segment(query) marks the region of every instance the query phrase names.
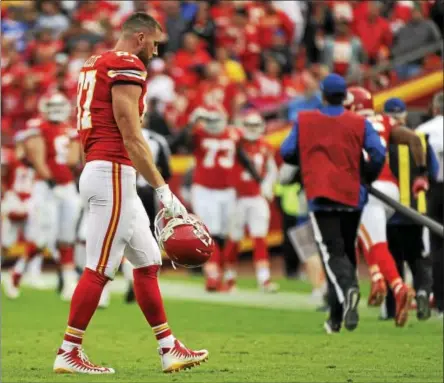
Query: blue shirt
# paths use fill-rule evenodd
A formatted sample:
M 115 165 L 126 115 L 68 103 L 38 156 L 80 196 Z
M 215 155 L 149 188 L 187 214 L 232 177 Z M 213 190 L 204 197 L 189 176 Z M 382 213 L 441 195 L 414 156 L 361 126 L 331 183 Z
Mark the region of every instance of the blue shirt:
M 28 27 L 26 23 L 19 21 L 12 20 L 8 19 L 4 19 L 6 20 L 2 20 L 1 27 L 1 33 L 5 38 L 9 38 L 15 40 L 16 44 L 16 49 L 20 52 L 24 51 L 26 47 L 26 34 Z
M 322 108 L 323 106 L 322 100 L 320 91 L 309 98 L 302 96 L 297 97 L 290 102 L 288 106 L 288 121 L 296 121 L 298 113 L 305 110 L 317 110 Z
M 378 134 L 370 122 L 365 120 L 365 133 L 363 147 L 370 157 L 365 169 L 369 172 L 379 173 L 383 166 L 385 161 L 386 149 L 381 140 Z M 296 120 L 289 135 L 283 143 L 281 147 L 281 154 L 285 162 L 294 165 L 298 165 L 299 161 L 298 154 L 298 121 Z M 315 200 L 308 200 L 309 209 L 313 211 L 320 210 L 343 209 L 354 209 L 353 207 L 335 203 L 327 204 L 320 204 Z M 323 106 L 320 110 L 320 112 L 329 116 L 341 116 L 344 112 L 344 106 Z M 360 197 L 357 209 L 361 210 L 367 201 L 368 193 L 365 186 L 361 184 L 360 191 Z

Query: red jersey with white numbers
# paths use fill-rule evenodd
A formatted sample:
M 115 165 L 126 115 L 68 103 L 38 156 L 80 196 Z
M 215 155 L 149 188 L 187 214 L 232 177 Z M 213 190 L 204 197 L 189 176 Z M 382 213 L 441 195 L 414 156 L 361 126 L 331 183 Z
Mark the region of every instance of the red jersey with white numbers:
M 36 135 L 42 136 L 45 144 L 46 162 L 52 174 L 52 178 L 56 184 L 63 185 L 74 181 L 74 177 L 71 169 L 67 164 L 68 157 L 71 140 L 77 139 L 77 132 L 69 125 L 65 123 L 56 123 L 39 119 L 33 119 L 27 122 L 27 129 L 23 132 L 23 139 Z M 21 139 L 22 137 L 16 137 Z
M 262 178 L 266 175 L 267 167 L 267 162 L 270 157 L 273 159 L 273 148 L 262 138 L 258 139 L 260 140 L 254 141 L 241 140 L 241 147 L 246 153 L 261 178 Z M 238 197 L 255 197 L 261 195 L 260 184 L 254 180 L 247 170 L 237 161 L 236 164 L 236 189 Z
M 2 184 L 6 191 L 10 191 L 15 192 L 18 197 L 23 201 L 30 199 L 35 179 L 35 171 L 31 167 L 27 166 L 21 161 L 11 152 L 9 155 L 2 159 L 2 165 L 7 167 L 6 174 L 4 175 Z
M 85 152 L 86 162 L 97 160 L 104 160 L 132 166 L 132 163 L 125 148 L 121 134 L 113 115 L 112 102 L 112 86 L 117 83 L 123 83 L 140 85 L 143 90 L 139 100 L 139 112 L 141 120 L 146 110 L 145 98 L 147 73 L 145 66 L 137 56 L 125 52 L 109 51 L 99 55 L 90 57 L 85 63 L 81 70 L 78 83 L 77 100 L 77 127 Z
M 198 124 L 192 134 L 193 148 L 193 152 L 195 160 L 195 168 L 193 174 L 193 183 L 213 189 L 224 189 L 234 187 L 235 176 L 233 172 L 236 158 L 237 149 L 241 136 L 240 131 L 232 127 L 227 127 L 219 134 L 211 134 Z
M 390 139 L 392 130 L 396 125 L 396 121 L 392 118 L 386 115 L 376 114 L 377 115 L 367 118 L 372 124 L 374 128 L 378 133 L 380 137 L 386 147 L 390 144 Z M 385 164 L 377 180 L 392 182 L 397 184 L 398 182 L 396 178 L 393 174 L 390 168 L 388 161 L 388 155 L 387 155 Z

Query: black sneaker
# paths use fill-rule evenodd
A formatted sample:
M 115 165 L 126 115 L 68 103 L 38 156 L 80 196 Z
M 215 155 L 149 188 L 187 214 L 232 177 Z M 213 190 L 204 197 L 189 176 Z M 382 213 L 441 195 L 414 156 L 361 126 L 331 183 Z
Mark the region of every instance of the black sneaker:
M 358 326 L 359 319 L 358 308 L 360 297 L 359 289 L 354 287 L 348 290 L 345 298 L 344 307 L 344 316 L 343 314 L 344 321 L 344 325 L 347 330 L 352 331 Z
M 125 295 L 125 302 L 128 303 L 133 303 L 135 300 L 135 295 L 133 285 L 132 283 L 129 283 L 127 291 Z
M 332 319 L 328 319 L 324 324 L 324 329 L 328 335 L 329 334 L 339 333 L 341 328 L 341 324 L 339 323 L 334 322 Z
M 431 310 L 427 293 L 423 290 L 419 290 L 416 296 L 417 312 L 417 319 L 420 320 L 426 320 L 430 318 L 431 314 Z

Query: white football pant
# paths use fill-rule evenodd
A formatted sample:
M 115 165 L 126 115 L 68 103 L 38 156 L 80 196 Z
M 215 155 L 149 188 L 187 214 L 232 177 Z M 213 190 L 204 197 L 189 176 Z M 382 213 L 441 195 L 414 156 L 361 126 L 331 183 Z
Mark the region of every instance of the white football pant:
M 270 216 L 270 210 L 269 205 L 265 198 L 261 196 L 254 197 L 242 197 L 237 200 L 235 206 L 235 210 L 232 216 L 229 235 L 231 240 L 238 242 L 245 236 L 245 228 L 248 227 L 250 236 L 254 238 L 262 238 L 266 236 L 269 230 Z
M 93 161 L 87 163 L 80 178 L 80 192 L 84 204 L 87 208 L 86 227 L 86 267 L 87 267 L 113 279 L 124 254 L 134 267 L 139 268 L 152 265 L 161 265 L 161 252 L 151 232 L 149 219 L 136 190 L 136 170 L 132 167 L 106 161 Z
M 2 221 L 1 228 L 1 243 L 3 248 L 9 248 L 19 241 L 21 232 L 26 235 L 29 229 L 29 219 L 19 220 L 21 221 L 10 220 L 8 216 L 11 213 L 15 213 L 18 215 L 25 214 L 29 214 L 29 208 L 30 206 L 29 199 L 24 201 L 19 198 L 16 193 L 9 191 L 5 193 L 5 194 L 1 204 Z
M 375 244 L 383 242 L 387 242 L 386 229 L 387 223 L 394 213 L 394 210 L 372 195 L 369 195 L 369 199 L 363 210 L 360 227 L 358 232 L 359 238 L 367 251 L 369 251 Z M 391 182 L 385 181 L 375 181 L 372 185 L 374 188 L 382 192 L 394 200 L 399 201 L 399 189 L 397 185 Z
M 236 196 L 235 189 L 231 188 L 227 189 L 212 189 L 199 185 L 193 185 L 191 191 L 191 203 L 193 211 L 202 221 L 208 229 L 211 235 L 216 236 L 226 237 L 229 231 L 229 226 L 235 204 L 235 200 Z
M 38 248 L 48 247 L 54 255 L 56 252 L 56 246 L 57 242 L 73 244 L 76 238 L 76 230 L 77 224 L 81 210 L 81 201 L 74 182 L 64 185 L 58 185 L 52 189 L 43 181 L 38 181 L 35 185 L 30 204 L 29 229 L 29 233 L 26 239 L 35 243 Z

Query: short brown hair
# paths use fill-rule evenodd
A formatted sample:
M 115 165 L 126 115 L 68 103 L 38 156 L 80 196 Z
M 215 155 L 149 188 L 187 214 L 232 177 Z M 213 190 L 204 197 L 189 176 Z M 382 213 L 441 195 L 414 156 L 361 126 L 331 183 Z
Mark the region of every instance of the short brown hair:
M 145 29 L 147 29 L 154 32 L 157 29 L 163 31 L 161 26 L 156 19 L 149 15 L 143 12 L 136 12 L 129 16 L 123 24 L 122 29 L 123 33 L 130 33 L 139 32 Z

